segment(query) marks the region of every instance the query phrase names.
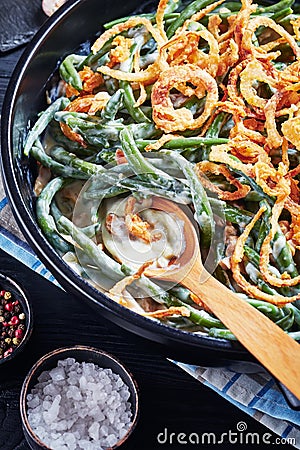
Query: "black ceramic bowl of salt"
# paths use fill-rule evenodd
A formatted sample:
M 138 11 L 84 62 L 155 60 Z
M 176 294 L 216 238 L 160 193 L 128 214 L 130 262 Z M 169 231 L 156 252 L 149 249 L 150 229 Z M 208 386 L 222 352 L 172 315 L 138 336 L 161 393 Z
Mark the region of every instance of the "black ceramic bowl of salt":
M 35 450 L 44 449 L 53 450 L 53 448 L 46 445 L 37 435 L 30 424 L 28 418 L 28 405 L 27 396 L 38 383 L 38 379 L 44 371 L 49 371 L 57 367 L 57 363 L 73 357 L 78 363 L 92 363 L 103 369 L 111 369 L 112 372 L 120 377 L 129 390 L 130 396 L 128 400 L 131 406 L 131 422 L 126 433 L 117 443 L 112 446 L 106 446 L 105 449 L 110 450 L 119 448 L 129 437 L 137 424 L 139 412 L 139 398 L 137 385 L 131 374 L 123 364 L 113 356 L 96 348 L 78 345 L 72 347 L 60 348 L 48 353 L 36 362 L 27 375 L 22 386 L 20 398 L 20 408 L 23 431 L 30 448 Z

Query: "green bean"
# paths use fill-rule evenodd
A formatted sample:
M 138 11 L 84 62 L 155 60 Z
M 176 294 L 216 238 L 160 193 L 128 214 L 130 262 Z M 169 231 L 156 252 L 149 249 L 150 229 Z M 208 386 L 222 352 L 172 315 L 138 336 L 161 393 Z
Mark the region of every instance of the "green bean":
M 65 178 L 86 179 L 88 178 L 82 171 L 60 163 L 55 160 L 45 153 L 44 149 L 40 141 L 38 139 L 34 144 L 31 149 L 31 155 L 45 167 L 50 168 L 52 172 L 56 174 Z
M 108 102 L 101 112 L 101 118 L 107 121 L 110 121 L 115 120 L 116 115 L 123 105 L 123 100 L 124 90 L 120 89 L 119 89 L 109 100 Z
M 142 14 L 122 17 L 106 23 L 102 27 L 106 30 L 111 28 L 114 26 L 125 22 L 132 18 L 137 17 L 142 17 L 152 21 L 154 21 L 155 17 L 155 14 L 153 13 L 144 13 L 146 14 Z
M 110 279 L 117 281 L 121 280 L 123 277 L 123 273 L 120 264 L 115 261 L 99 248 L 96 243 L 82 232 L 78 227 L 73 224 L 70 220 L 63 216 L 61 216 L 57 223 L 60 231 L 70 235 L 74 241 L 78 244 L 80 248 L 103 273 L 106 276 Z
M 274 204 L 274 198 L 269 196 L 270 195 L 265 194 L 261 187 L 256 183 L 254 179 L 248 176 L 244 173 L 242 171 L 230 168 L 230 170 L 236 173 L 240 176 L 240 181 L 245 184 L 249 185 L 252 189 L 255 196 L 256 195 L 259 200 L 254 200 L 253 198 L 253 201 L 259 201 L 265 199 L 272 207 Z M 246 196 L 245 200 L 251 201 L 250 200 L 250 194 L 252 194 L 252 192 L 251 192 Z
M 92 66 L 99 62 L 100 58 L 102 58 L 105 54 L 109 52 L 111 48 L 111 44 L 115 36 L 112 36 L 103 46 L 98 52 L 94 53 L 92 52 L 87 56 L 85 58 L 77 68 L 78 70 L 82 70 L 85 66 L 93 67 Z
M 80 134 L 84 139 L 88 143 L 95 146 L 100 146 L 109 149 L 111 141 L 115 142 L 119 140 L 119 131 L 125 127 L 120 121 L 114 121 L 103 123 L 99 120 L 91 120 L 87 114 L 64 111 L 62 111 L 55 114 L 55 120 L 66 124 L 75 132 Z
M 188 19 L 195 13 L 204 8 L 210 4 L 211 4 L 211 0 L 195 0 L 195 1 L 191 3 L 182 11 L 181 12 L 180 16 L 173 22 L 167 30 L 167 37 L 170 39 L 175 33 L 178 28 L 182 26 L 184 22 Z
M 77 70 L 80 65 L 86 58 L 86 56 L 71 54 L 66 57 L 60 65 L 59 70 L 61 78 L 67 83 L 71 85 L 75 90 L 81 91 L 83 87 L 82 85 L 82 81 L 79 74 Z
M 127 127 L 120 132 L 120 139 L 125 156 L 135 174 L 143 181 L 152 183 L 158 187 L 167 190 L 173 191 L 177 194 L 185 193 L 187 191 L 185 186 L 180 182 L 171 177 L 166 173 L 156 168 L 147 160 L 142 155 L 139 151 L 135 143 L 132 132 Z
M 247 224 L 251 221 L 253 217 L 252 213 L 246 210 L 238 208 L 224 202 L 225 203 L 224 208 L 224 212 L 226 220 L 229 222 L 237 224 Z M 212 206 L 213 204 L 213 200 L 215 199 L 210 199 Z
M 182 5 L 182 1 L 180 0 L 169 0 L 165 10 L 165 14 L 164 16 L 165 20 L 167 18 L 175 12 L 173 11 L 177 11 Z
M 276 290 L 275 289 L 270 287 L 270 285 L 265 282 L 260 276 L 257 280 L 257 285 L 261 290 L 261 291 L 266 293 L 270 295 L 276 295 L 278 294 Z
M 244 246 L 244 251 L 245 255 L 252 264 L 258 269 L 260 268 L 260 256 L 258 252 L 251 248 L 247 245 Z M 279 276 L 280 276 L 280 274 L 277 269 L 269 264 L 268 267 L 270 272 L 271 272 Z
M 278 229 L 276 233 L 272 242 L 272 251 L 275 263 L 281 273 L 286 272 L 290 274 L 292 278 L 297 277 L 299 274 L 296 267 L 291 250 L 286 240 L 285 236 L 278 225 Z
M 192 305 L 196 305 L 195 304 L 191 298 L 190 296 L 191 292 L 186 288 L 180 285 L 179 285 L 172 287 L 168 292 L 172 295 L 174 296 L 185 303 Z
M 224 144 L 228 143 L 228 139 L 222 138 L 218 138 L 196 137 L 184 137 L 180 138 L 175 138 L 165 143 L 163 146 L 164 149 L 175 149 L 177 150 L 182 148 L 183 150 L 187 148 L 194 147 L 196 148 L 203 145 L 217 145 Z M 152 145 L 157 141 L 144 139 L 143 140 L 137 139 L 136 143 L 139 149 L 143 150 L 148 145 Z
M 156 18 L 156 14 L 154 13 L 147 13 L 143 14 L 139 14 L 138 16 L 128 16 L 113 20 L 113 21 L 104 24 L 103 26 L 106 30 L 111 28 L 116 25 L 123 23 L 130 19 L 134 17 L 141 17 L 145 18 L 149 20 L 153 23 L 155 23 Z M 171 12 L 167 12 L 167 8 L 165 13 L 164 18 L 166 22 L 171 22 L 176 19 L 177 19 L 180 14 L 178 13 Z M 172 3 L 175 5 L 175 2 Z M 178 4 L 180 3 L 179 1 Z
M 60 144 L 69 151 L 79 156 L 85 156 L 83 157 L 94 155 L 97 149 L 90 146 L 84 147 L 79 143 L 71 140 L 65 136 L 61 130 L 59 123 L 53 120 L 49 125 L 49 133 L 52 139 L 54 139 L 56 143 Z
M 278 308 L 277 306 L 265 301 L 249 298 L 245 297 L 245 301 L 266 315 L 271 319 L 275 321 L 282 318 L 285 315 L 282 309 L 283 308 Z
M 263 279 L 259 271 L 259 267 L 260 255 L 255 250 L 251 248 L 246 244 L 244 247 L 244 252 L 251 265 L 253 265 L 255 269 L 247 269 L 248 265 L 245 262 L 245 266 L 250 277 L 253 282 L 258 285 L 261 290 L 271 295 L 278 295 L 277 290 L 269 286 Z M 293 293 L 293 289 L 284 287 L 279 289 L 280 294 L 287 296 L 290 295 L 297 295 Z M 269 271 L 280 279 L 280 273 L 277 268 L 269 264 L 268 267 Z
M 48 107 L 45 111 L 41 113 L 38 119 L 35 124 L 29 132 L 26 139 L 24 149 L 24 155 L 28 156 L 33 144 L 44 131 L 48 125 L 54 117 L 55 113 L 60 110 L 63 109 L 70 103 L 68 99 L 64 97 L 60 97 Z
M 97 222 L 84 227 L 81 227 L 80 230 L 82 232 L 88 237 L 91 239 L 94 238 L 101 228 L 101 223 Z M 56 203 L 55 200 L 53 200 L 50 207 L 51 214 L 56 222 L 63 216 L 62 212 L 61 212 Z
M 241 4 L 241 3 L 237 1 L 238 2 L 226 2 L 221 5 L 218 9 L 222 8 L 226 8 L 230 10 L 232 12 L 236 12 L 240 10 L 242 5 Z
M 123 88 L 124 96 L 124 103 L 126 107 L 128 112 L 133 119 L 135 121 L 139 123 L 145 123 L 150 122 L 150 119 L 147 117 L 145 115 L 139 107 L 135 106 L 136 101 L 134 96 L 132 87 L 130 82 L 126 81 L 120 81 L 119 85 L 122 90 Z M 137 50 L 141 48 L 143 42 L 142 40 L 139 44 L 135 43 L 131 48 L 130 52 L 130 56 L 128 60 L 124 62 L 120 65 L 120 70 L 127 72 L 132 72 L 133 61 L 134 55 Z
M 294 317 L 294 321 L 296 325 L 300 326 L 300 310 L 292 303 L 290 303 L 285 306 L 293 310 Z
M 208 247 L 211 241 L 215 231 L 215 223 L 211 207 L 209 200 L 200 180 L 195 171 L 193 165 L 177 152 L 171 152 L 167 150 L 162 150 L 162 152 L 170 156 L 172 156 L 182 170 L 190 187 L 195 211 L 195 217 L 199 225 L 202 232 L 202 242 L 204 247 Z
M 167 305 L 170 307 L 171 306 L 180 307 L 184 306 L 185 307 L 189 310 L 190 314 L 189 319 L 195 324 L 200 325 L 198 326 L 209 328 L 214 327 L 219 329 L 223 329 L 224 325 L 217 318 L 213 317 L 207 312 L 203 310 L 198 310 L 192 306 L 190 304 L 173 297 L 171 302 Z
M 284 307 L 284 312 L 286 312 L 285 316 L 275 322 L 276 324 L 277 325 L 285 331 L 287 331 L 291 328 L 294 323 L 294 313 L 292 308 Z
M 42 231 L 48 240 L 59 253 L 63 254 L 67 252 L 72 250 L 73 247 L 60 236 L 57 230 L 55 222 L 50 212 L 50 206 L 53 199 L 56 193 L 67 183 L 66 180 L 57 177 L 52 180 L 45 186 L 37 200 L 36 204 L 36 208 L 37 220 L 40 227 Z
M 143 112 L 140 107 L 135 106 L 135 102 L 136 102 L 130 82 L 124 81 L 120 81 L 120 87 L 123 89 L 124 93 L 124 103 L 128 112 L 135 121 L 139 123 L 144 122 L 142 123 L 149 122 L 150 122 L 150 120 Z
M 262 217 L 260 222 L 260 226 L 257 238 L 255 245 L 255 251 L 260 252 L 261 247 L 264 241 L 270 230 L 270 223 L 271 213 L 272 213 L 270 205 L 268 204 L 266 200 L 262 200 L 260 203 L 260 207 L 264 206 L 266 209 Z
M 216 138 L 219 136 L 221 129 L 226 117 L 229 115 L 221 111 L 220 115 L 219 113 L 214 120 L 211 125 L 208 129 L 205 135 L 206 138 Z
M 280 22 L 283 19 L 293 13 L 293 10 L 290 8 L 286 8 L 279 11 L 277 12 L 272 15 L 271 16 L 270 18 L 276 22 Z
M 214 139 L 219 138 L 219 136 L 224 120 L 227 115 L 226 113 L 222 112 L 218 114 L 207 131 L 204 138 L 211 139 L 209 138 Z M 210 147 L 206 146 L 202 156 L 202 160 L 209 160 Z
M 195 115 L 198 109 L 205 103 L 205 99 L 204 98 L 200 99 L 195 95 L 194 95 L 188 99 L 183 105 L 186 109 L 190 110 L 193 115 Z
M 221 339 L 234 340 L 236 341 L 237 340 L 230 330 L 226 329 L 210 328 L 208 331 L 208 336 L 215 338 Z
M 290 8 L 294 3 L 294 0 L 281 0 L 280 2 L 273 4 L 269 6 L 259 6 L 256 11 L 258 14 L 273 13 L 279 12 L 286 8 Z
M 172 190 L 168 190 L 154 186 L 150 183 L 144 182 L 139 179 L 129 178 L 120 179 L 116 175 L 114 184 L 112 184 L 112 175 L 111 173 L 108 185 L 108 177 L 104 175 L 100 177 L 100 183 L 96 184 L 97 188 L 95 190 L 95 183 L 92 190 L 84 194 L 87 199 L 99 199 L 100 197 L 107 198 L 111 198 L 129 191 L 137 194 L 144 198 L 155 195 L 160 197 L 165 198 L 185 204 L 189 204 L 191 200 L 187 193 L 177 193 Z
M 173 160 L 170 156 L 159 153 L 146 152 L 142 154 L 152 165 L 158 169 L 162 170 L 172 177 L 177 178 L 184 178 L 182 170 L 179 168 L 177 163 L 173 161 Z
M 300 340 L 300 331 L 295 331 L 297 332 L 289 332 L 288 335 L 292 338 L 297 341 Z
M 107 171 L 101 166 L 87 162 L 79 158 L 75 155 L 68 152 L 63 148 L 58 146 L 56 146 L 51 149 L 51 157 L 60 163 L 68 167 L 74 168 L 80 170 L 88 178 L 96 174 L 101 174 Z

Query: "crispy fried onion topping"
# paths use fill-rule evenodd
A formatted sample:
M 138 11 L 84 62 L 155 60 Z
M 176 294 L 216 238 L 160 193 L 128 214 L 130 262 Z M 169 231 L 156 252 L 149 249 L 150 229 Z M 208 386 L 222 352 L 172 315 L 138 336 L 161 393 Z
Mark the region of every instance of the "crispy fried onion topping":
M 104 108 L 111 96 L 106 92 L 102 91 L 94 95 L 87 95 L 83 97 L 79 97 L 72 101 L 65 109 L 67 111 L 89 113 L 87 114 L 94 115 L 98 111 Z M 66 124 L 60 122 L 60 126 L 63 133 L 71 140 L 77 142 L 84 147 L 88 147 L 84 140 L 82 136 L 74 131 Z
M 162 72 L 157 81 L 153 87 L 151 96 L 153 111 L 153 119 L 157 126 L 167 133 L 189 129 L 195 129 L 200 128 L 211 115 L 215 107 L 218 100 L 218 87 L 214 78 L 207 72 L 192 64 L 187 64 L 183 66 L 174 66 Z M 191 111 L 183 107 L 176 110 L 171 101 L 169 94 L 171 89 L 175 88 L 179 85 L 186 85 L 190 83 L 195 87 L 191 89 L 198 98 L 203 98 L 203 90 L 207 91 L 205 106 L 203 112 L 198 118 L 194 119 Z
M 246 226 L 244 231 L 238 239 L 231 259 L 231 268 L 234 279 L 243 290 L 249 295 L 255 298 L 261 299 L 278 306 L 282 306 L 286 304 L 296 300 L 300 298 L 300 292 L 298 295 L 291 297 L 286 297 L 279 294 L 275 295 L 268 294 L 259 289 L 258 287 L 248 282 L 242 274 L 240 266 L 243 260 L 244 252 L 244 247 L 251 231 L 256 223 L 260 218 L 265 211 L 265 207 L 261 207 L 249 224 Z
M 240 75 L 240 90 L 242 95 L 249 105 L 264 109 L 267 104 L 267 100 L 263 98 L 258 95 L 256 90 L 253 86 L 254 83 L 260 82 L 265 83 L 274 88 L 278 87 L 278 82 L 271 76 L 267 74 L 261 62 L 255 59 L 250 61 Z
M 273 20 L 265 16 L 258 16 L 251 19 L 248 24 L 247 28 L 243 31 L 242 46 L 244 51 L 256 58 L 260 58 L 275 59 L 280 56 L 280 52 L 268 53 L 262 48 L 260 46 L 256 47 L 253 42 L 253 36 L 255 32 L 259 27 L 263 26 L 271 29 L 285 40 L 290 46 L 294 54 L 298 59 L 300 56 L 300 50 L 294 37 L 287 31 Z
M 170 40 L 163 46 L 162 50 L 167 50 L 167 61 L 170 66 L 176 66 L 187 63 L 194 64 L 205 70 L 214 77 L 217 74 L 220 60 L 219 53 L 219 46 L 217 41 L 213 35 L 207 30 L 201 30 L 199 31 L 191 31 L 183 33 Z M 208 42 L 210 50 L 207 54 L 198 48 L 200 39 L 201 38 Z
M 251 188 L 248 186 L 244 185 L 232 175 L 228 169 L 223 165 L 219 165 L 208 161 L 204 161 L 197 164 L 197 173 L 204 187 L 205 187 L 211 191 L 217 193 L 220 199 L 232 201 L 237 200 L 243 198 L 247 195 Z M 216 175 L 222 174 L 227 180 L 232 185 L 236 187 L 236 189 L 234 192 L 224 191 L 217 186 L 208 179 L 204 174 L 209 173 Z
M 287 140 L 291 143 L 300 151 L 300 116 L 295 116 L 297 117 L 292 117 L 283 123 L 281 129 L 283 134 Z
M 183 306 L 181 307 L 171 307 L 167 309 L 163 309 L 157 310 L 153 312 L 144 312 L 143 315 L 147 317 L 159 319 L 163 319 L 174 316 L 175 315 L 177 316 L 188 317 L 190 316 L 190 312 L 188 308 Z
M 276 277 L 274 274 L 269 271 L 269 263 L 271 250 L 271 242 L 274 237 L 279 225 L 278 224 L 279 218 L 284 206 L 285 200 L 284 198 L 283 200 L 276 202 L 272 210 L 271 223 L 271 229 L 269 233 L 265 239 L 262 245 L 260 255 L 260 270 L 264 280 L 273 286 L 279 287 L 283 287 L 288 286 L 288 287 L 295 286 L 300 283 L 300 276 L 298 276 L 291 278 L 289 274 L 285 271 L 281 276 L 281 278 Z
M 114 36 L 135 26 L 142 25 L 146 28 L 156 41 L 159 49 L 164 45 L 165 41 L 157 29 L 152 24 L 149 20 L 143 17 L 132 17 L 125 22 L 114 26 L 105 32 L 97 39 L 92 47 L 92 50 L 94 54 L 98 52 L 108 40 Z M 158 59 L 154 63 L 149 65 L 146 69 L 136 73 L 130 73 L 119 70 L 113 69 L 107 66 L 102 66 L 98 68 L 98 71 L 104 74 L 120 80 L 135 82 L 144 82 L 157 79 L 160 70 L 163 63 L 163 60 L 159 53 Z
M 66 86 L 66 94 L 67 98 L 80 95 L 81 96 L 85 96 L 91 94 L 105 82 L 101 74 L 93 71 L 90 67 L 86 66 L 82 70 L 78 72 L 79 76 L 82 81 L 82 89 L 80 92 L 68 83 Z

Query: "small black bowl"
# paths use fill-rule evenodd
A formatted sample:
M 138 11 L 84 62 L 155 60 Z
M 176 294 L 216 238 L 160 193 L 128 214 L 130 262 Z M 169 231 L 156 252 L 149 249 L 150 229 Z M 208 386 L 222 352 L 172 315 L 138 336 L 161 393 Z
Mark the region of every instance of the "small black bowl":
M 133 417 L 131 427 L 123 438 L 115 445 L 107 450 L 113 450 L 119 448 L 129 437 L 135 428 L 138 420 L 139 410 L 139 398 L 137 384 L 129 371 L 122 363 L 113 356 L 96 348 L 92 347 L 77 345 L 78 346 L 59 348 L 45 355 L 35 363 L 27 375 L 23 383 L 20 396 L 20 407 L 22 426 L 25 437 L 31 449 L 36 450 L 52 450 L 48 446 L 43 443 L 36 435 L 30 426 L 27 415 L 27 403 L 26 401 L 27 395 L 38 381 L 37 379 L 43 371 L 50 370 L 55 367 L 58 361 L 68 358 L 73 358 L 78 362 L 92 362 L 100 367 L 110 369 L 121 377 L 123 381 L 128 387 L 130 392 L 130 396 L 129 400 L 132 406 Z
M 21 343 L 16 347 L 12 353 L 4 358 L 0 359 L 0 366 L 9 362 L 18 355 L 22 352 L 30 337 L 32 332 L 33 326 L 33 315 L 31 305 L 28 299 L 28 295 L 24 291 L 22 287 L 14 280 L 4 274 L 0 273 L 0 290 L 3 290 L 11 292 L 13 298 L 19 301 L 21 305 L 26 316 L 26 320 L 25 324 L 26 328 Z

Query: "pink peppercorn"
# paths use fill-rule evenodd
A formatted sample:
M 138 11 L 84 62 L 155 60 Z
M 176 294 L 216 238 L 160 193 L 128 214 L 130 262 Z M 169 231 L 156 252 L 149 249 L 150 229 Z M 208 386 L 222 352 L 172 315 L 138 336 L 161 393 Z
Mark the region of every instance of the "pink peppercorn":
M 5 351 L 4 356 L 5 357 L 9 356 L 13 351 L 13 349 L 11 346 L 9 349 Z
M 15 337 L 19 339 L 21 339 L 23 336 L 23 331 L 21 329 L 17 329 L 15 332 Z
M 17 325 L 19 322 L 19 318 L 17 316 L 13 316 L 10 321 L 10 325 Z
M 13 310 L 13 304 L 11 303 L 7 303 L 4 308 L 6 308 L 4 309 L 10 312 Z

